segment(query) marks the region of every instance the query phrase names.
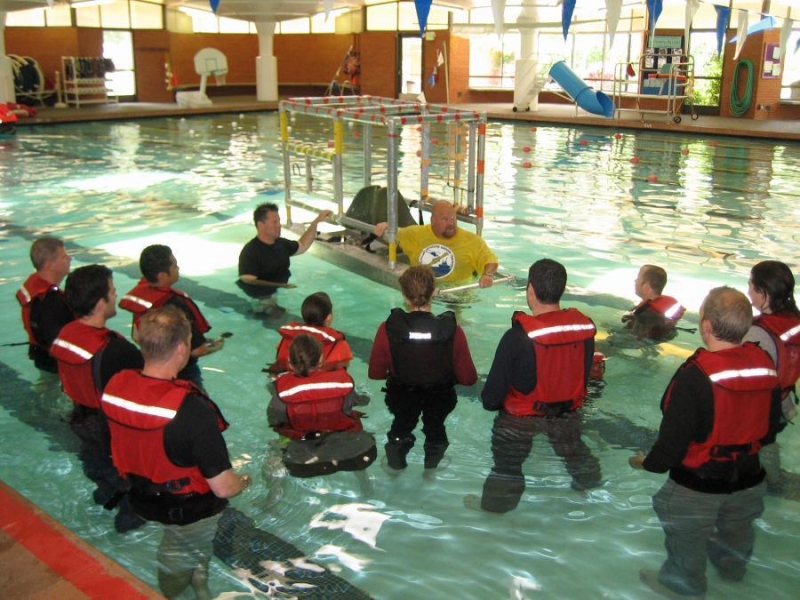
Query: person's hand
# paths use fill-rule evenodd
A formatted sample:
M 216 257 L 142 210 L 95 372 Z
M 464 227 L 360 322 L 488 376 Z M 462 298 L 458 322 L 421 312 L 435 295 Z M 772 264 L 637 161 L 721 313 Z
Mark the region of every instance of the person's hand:
M 286 283 L 287 284 L 282 284 L 281 288 L 282 287 L 286 289 L 293 289 L 297 287 L 296 284 Z
M 242 475 L 240 475 L 241 489 L 240 491 L 242 492 L 248 488 L 251 483 L 252 480 L 250 475 L 246 474 Z
M 643 463 L 646 457 L 644 453 L 640 451 L 639 453 L 635 455 L 630 457 L 628 461 L 630 466 L 635 469 L 643 469 Z
M 493 275 L 491 274 L 483 273 L 479 279 L 479 288 L 488 288 L 492 286 L 494 281 Z
M 388 222 L 382 222 L 375 225 L 373 230 L 373 234 L 378 237 L 382 237 L 388 229 Z
M 325 210 L 321 211 L 318 215 L 315 220 L 316 223 L 319 223 L 323 221 L 327 221 L 329 217 L 333 215 L 333 211 L 325 209 L 327 210 Z
M 224 347 L 225 342 L 223 338 L 219 338 L 215 339 L 209 340 L 205 343 L 206 350 L 207 348 L 206 354 L 210 354 L 216 352 L 220 350 Z

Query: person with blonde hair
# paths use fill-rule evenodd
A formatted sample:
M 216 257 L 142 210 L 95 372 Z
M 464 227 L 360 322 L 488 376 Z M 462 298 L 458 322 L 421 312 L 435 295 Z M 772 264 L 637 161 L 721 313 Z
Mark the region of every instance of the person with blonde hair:
M 385 403 L 394 417 L 385 447 L 389 467 L 398 470 L 408 467 L 406 458 L 416 439 L 412 433 L 421 417 L 423 422 L 424 444 L 424 467 L 429 470 L 438 466 L 449 444 L 444 421 L 457 404 L 456 384 L 471 385 L 477 381 L 477 374 L 465 335 L 451 310 L 435 316 L 430 310 L 435 287 L 435 278 L 430 266 L 411 266 L 400 276 L 399 282 L 407 310 L 393 308 L 389 317 L 378 329 L 369 359 L 369 375 L 370 379 L 387 380 Z

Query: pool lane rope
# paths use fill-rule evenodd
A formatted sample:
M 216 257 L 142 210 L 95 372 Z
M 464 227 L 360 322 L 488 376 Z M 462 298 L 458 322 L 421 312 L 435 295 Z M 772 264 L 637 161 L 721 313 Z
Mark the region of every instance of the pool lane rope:
M 749 109 L 751 104 L 754 79 L 754 64 L 748 59 L 743 59 L 737 63 L 733 75 L 730 96 L 730 101 L 731 113 L 735 116 L 743 116 Z M 739 75 L 741 67 L 746 67 L 748 72 L 744 95 L 742 98 L 738 98 Z

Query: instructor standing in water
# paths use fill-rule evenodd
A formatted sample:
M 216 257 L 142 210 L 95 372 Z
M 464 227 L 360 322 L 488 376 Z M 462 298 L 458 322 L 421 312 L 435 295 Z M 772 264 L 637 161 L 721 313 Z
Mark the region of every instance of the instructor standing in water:
M 438 283 L 462 282 L 476 275 L 479 276 L 479 287 L 484 288 L 491 287 L 495 273 L 498 268 L 498 259 L 481 237 L 474 233 L 459 229 L 454 205 L 446 201 L 437 201 L 433 206 L 429 225 L 414 225 L 398 229 L 397 235 L 399 244 L 409 259 L 412 266 L 423 265 L 432 269 Z M 384 235 L 388 228 L 388 223 L 382 222 L 375 225 L 374 234 L 380 236 Z

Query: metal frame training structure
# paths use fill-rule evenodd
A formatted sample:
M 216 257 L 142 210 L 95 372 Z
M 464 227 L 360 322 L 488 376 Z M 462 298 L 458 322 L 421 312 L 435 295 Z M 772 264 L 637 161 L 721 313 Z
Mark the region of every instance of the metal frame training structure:
M 363 186 L 372 185 L 372 128 L 376 126 L 387 128 L 387 162 L 386 175 L 388 228 L 386 236 L 389 244 L 389 267 L 394 270 L 397 260 L 398 198 L 398 146 L 400 130 L 405 126 L 419 126 L 421 133 L 420 201 L 425 206 L 430 206 L 429 187 L 431 159 L 431 126 L 437 124 L 465 125 L 468 129 L 466 141 L 460 126 L 453 137 L 453 152 L 448 154 L 448 161 L 452 160 L 454 193 L 465 192 L 467 202 L 459 207 L 458 220 L 473 224 L 480 236 L 483 225 L 483 194 L 484 182 L 486 119 L 485 113 L 457 109 L 449 106 L 411 102 L 376 96 L 331 96 L 290 98 L 279 102 L 280 132 L 282 142 L 287 220 L 291 226 L 291 206 L 313 211 L 319 209 L 292 197 L 292 156 L 305 161 L 305 193 L 313 196 L 312 158 L 331 163 L 333 175 L 333 201 L 336 206 L 337 222 L 345 226 L 371 233 L 374 225 L 345 216 L 343 183 L 344 123 L 350 122 L 361 127 L 363 155 Z M 290 137 L 290 113 L 299 113 L 332 121 L 333 142 L 317 144 L 293 142 Z M 466 158 L 466 188 L 461 188 L 462 158 Z M 467 157 L 462 148 L 467 143 Z

